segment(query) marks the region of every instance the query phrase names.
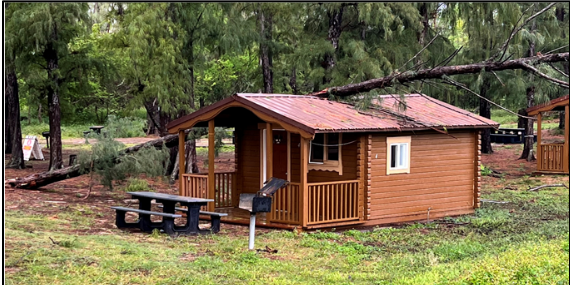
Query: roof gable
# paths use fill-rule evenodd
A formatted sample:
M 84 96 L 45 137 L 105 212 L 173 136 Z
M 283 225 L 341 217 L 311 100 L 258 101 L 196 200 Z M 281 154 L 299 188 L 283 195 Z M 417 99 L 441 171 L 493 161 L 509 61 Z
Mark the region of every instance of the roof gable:
M 311 136 L 315 133 L 332 132 L 353 132 L 370 131 L 374 132 L 452 128 L 485 128 L 498 127 L 498 123 L 422 94 L 411 94 L 405 95 L 406 111 L 397 109 L 400 95 L 382 95 L 380 100 L 373 100 L 372 105 L 366 110 L 358 110 L 352 105 L 311 96 L 276 94 L 252 94 L 242 93 L 237 94 L 169 123 L 167 127 L 172 134 L 182 127 L 192 127 L 199 119 L 203 121 L 207 118 L 213 118 L 218 113 L 231 106 L 240 106 L 249 109 L 259 117 L 263 116 L 267 120 L 279 123 L 306 133 Z

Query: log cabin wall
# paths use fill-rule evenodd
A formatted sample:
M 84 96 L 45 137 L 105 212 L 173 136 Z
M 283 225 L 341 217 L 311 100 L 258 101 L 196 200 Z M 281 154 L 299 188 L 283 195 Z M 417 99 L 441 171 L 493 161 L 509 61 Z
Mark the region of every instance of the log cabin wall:
M 237 154 L 238 159 L 237 170 L 238 183 L 237 196 L 239 200 L 239 193 L 255 193 L 259 191 L 260 171 L 260 132 L 257 126 L 257 122 L 253 124 L 244 124 L 236 127 L 236 142 L 239 146 L 239 151 Z
M 477 147 L 478 135 L 475 131 L 449 131 L 452 136 L 433 132 L 427 132 L 380 134 L 371 134 L 368 180 L 369 184 L 366 211 L 368 220 L 367 225 L 391 223 L 428 219 L 428 210 L 431 219 L 452 215 L 473 213 L 478 194 L 476 165 L 478 165 Z M 410 157 L 410 173 L 386 174 L 387 162 L 387 148 L 386 137 L 411 136 Z

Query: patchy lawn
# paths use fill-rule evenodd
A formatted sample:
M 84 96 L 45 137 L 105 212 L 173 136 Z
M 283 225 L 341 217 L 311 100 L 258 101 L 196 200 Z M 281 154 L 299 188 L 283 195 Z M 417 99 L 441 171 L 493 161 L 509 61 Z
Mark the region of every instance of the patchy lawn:
M 157 233 L 147 234 L 132 230 L 117 230 L 114 224 L 115 213 L 109 206 L 123 204 L 128 195 L 121 191 L 110 192 L 97 185 L 86 200 L 88 177 L 78 177 L 49 185 L 40 190 L 5 189 L 5 277 L 8 284 L 330 284 L 569 284 L 569 191 L 564 188 L 546 188 L 532 192 L 526 191 L 530 187 L 550 183 L 569 183 L 566 176 L 530 176 L 536 163 L 517 160 L 521 146 L 494 145 L 495 154 L 483 156 L 483 164 L 501 172 L 501 178 L 483 176 L 482 199 L 508 203 L 484 202 L 474 215 L 442 219 L 428 223 L 412 223 L 393 226 L 339 231 L 301 233 L 293 231 L 257 229 L 256 248 L 277 249 L 277 253 L 247 251 L 248 228 L 244 226 L 223 224 L 221 232 L 217 235 L 172 237 Z M 46 170 L 47 162 L 32 161 L 33 169 L 6 170 L 6 179 Z M 148 180 L 150 187 L 159 192 L 176 193 L 176 187 L 160 180 Z M 215 162 L 221 169 L 232 170 L 233 154 L 224 152 Z M 72 154 L 75 148 L 64 148 L 64 155 Z

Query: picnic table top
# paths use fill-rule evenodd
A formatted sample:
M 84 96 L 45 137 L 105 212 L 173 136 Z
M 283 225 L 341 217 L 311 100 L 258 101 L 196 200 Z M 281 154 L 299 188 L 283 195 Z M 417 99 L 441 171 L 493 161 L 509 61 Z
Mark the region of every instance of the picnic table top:
M 514 130 L 518 131 L 522 131 L 525 129 L 523 128 L 499 128 L 499 130 L 511 130 L 515 131 Z
M 127 194 L 131 194 L 134 197 L 142 197 L 154 199 L 174 201 L 180 202 L 197 203 L 213 202 L 215 200 L 211 199 L 208 199 L 191 197 L 175 195 L 162 193 L 150 192 L 127 192 Z
M 88 128 L 92 129 L 101 129 L 105 127 L 103 126 L 92 126 Z

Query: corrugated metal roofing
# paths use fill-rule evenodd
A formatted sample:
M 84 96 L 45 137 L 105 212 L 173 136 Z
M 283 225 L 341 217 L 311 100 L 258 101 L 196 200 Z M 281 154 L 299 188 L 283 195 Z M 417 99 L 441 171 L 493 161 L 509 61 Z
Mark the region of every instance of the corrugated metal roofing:
M 453 106 L 422 94 L 409 94 L 404 96 L 404 102 L 400 100 L 400 95 L 383 95 L 380 100 L 373 100 L 372 105 L 367 110 L 357 110 L 354 106 L 344 103 L 331 101 L 312 96 L 289 95 L 279 94 L 249 94 L 239 93 L 196 112 L 171 122 L 167 127 L 171 129 L 202 114 L 236 101 L 290 124 L 298 126 L 312 133 L 319 132 L 347 132 L 370 131 L 379 132 L 383 131 L 406 130 L 468 128 L 498 128 L 498 123 Z M 397 106 L 401 102 L 406 105 L 406 110 L 399 110 Z
M 263 95 L 255 94 L 236 94 L 240 97 L 258 106 L 275 112 L 282 116 L 303 124 L 313 129 L 317 132 L 348 131 L 360 131 L 365 130 L 378 131 L 436 128 L 468 128 L 497 127 L 498 123 L 453 106 L 422 94 L 409 94 L 404 96 L 404 101 L 400 101 L 400 95 L 382 95 L 380 100 L 373 100 L 371 106 L 366 110 L 358 110 L 351 105 L 311 96 L 306 96 L 267 94 Z M 398 110 L 399 101 L 406 106 L 405 110 Z

